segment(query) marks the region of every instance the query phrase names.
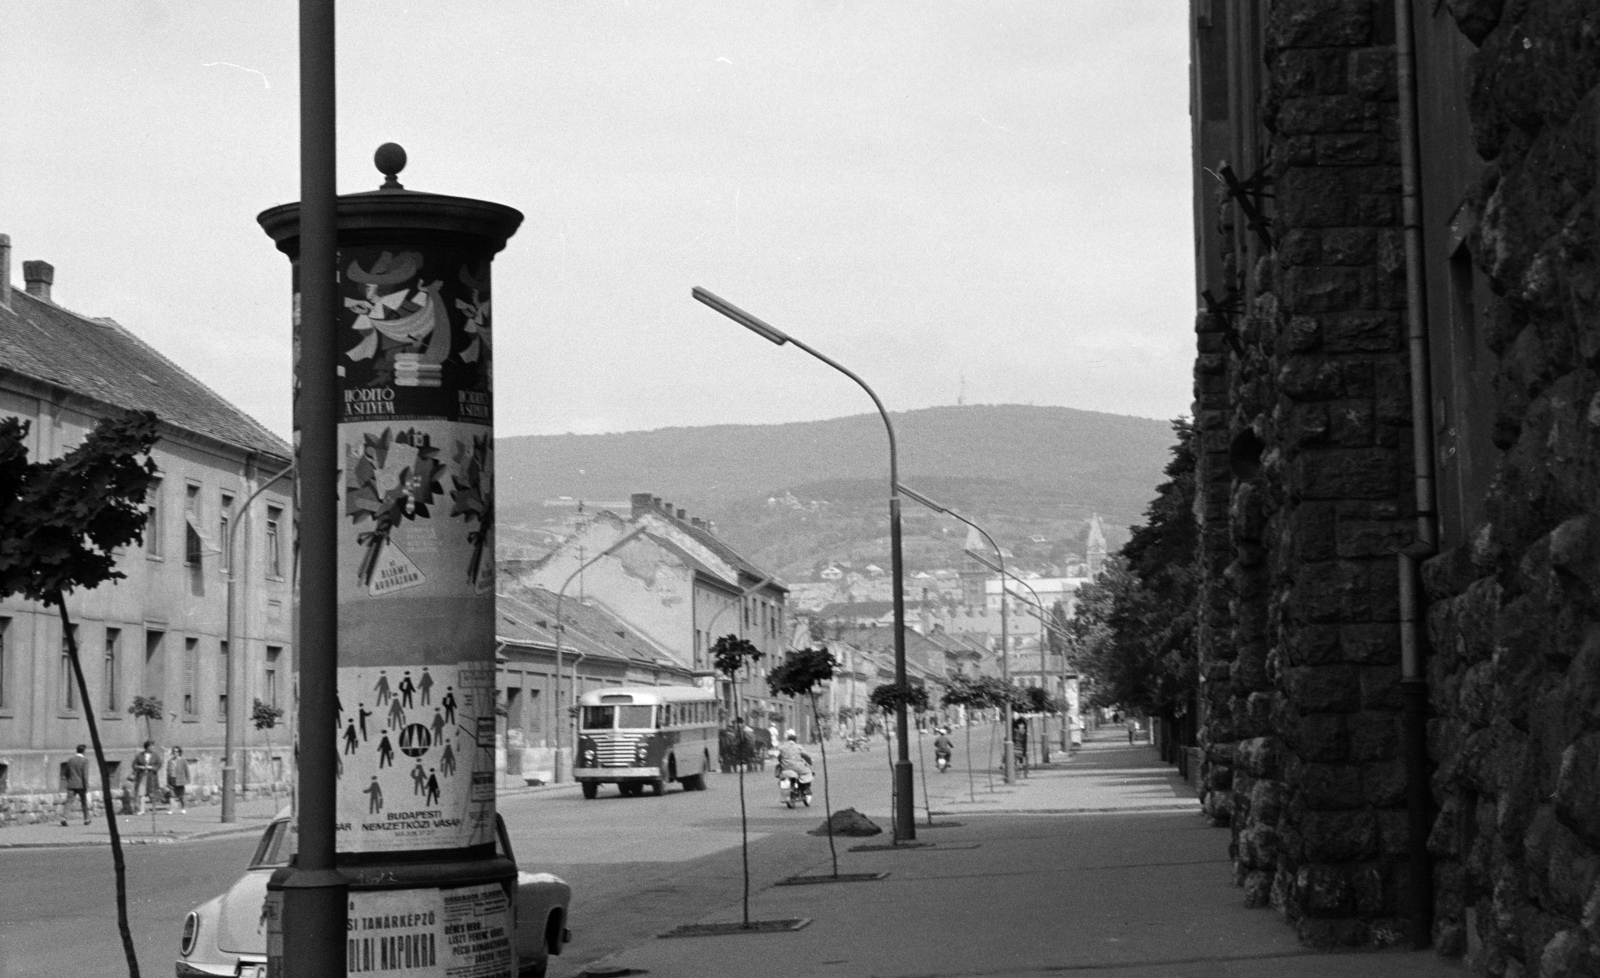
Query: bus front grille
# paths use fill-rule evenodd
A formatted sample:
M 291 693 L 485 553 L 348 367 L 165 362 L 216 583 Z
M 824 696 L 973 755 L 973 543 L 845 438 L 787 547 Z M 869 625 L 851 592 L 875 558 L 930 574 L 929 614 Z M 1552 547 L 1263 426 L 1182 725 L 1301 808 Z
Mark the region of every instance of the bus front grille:
M 637 746 L 642 739 L 640 735 L 628 734 L 597 734 L 591 734 L 595 743 L 598 764 L 602 767 L 630 767 L 635 766 Z

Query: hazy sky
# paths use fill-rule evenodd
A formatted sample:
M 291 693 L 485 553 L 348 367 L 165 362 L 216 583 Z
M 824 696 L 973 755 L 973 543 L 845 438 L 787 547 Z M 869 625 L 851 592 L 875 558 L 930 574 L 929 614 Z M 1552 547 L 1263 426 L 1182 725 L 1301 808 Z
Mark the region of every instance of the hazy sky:
M 385 2 L 347 0 L 339 5 L 339 190 L 376 189 L 372 150 L 391 139 L 407 148 L 406 188 L 496 200 L 527 215 L 493 269 L 498 435 L 618 431 L 680 425 L 798 421 L 871 411 L 858 387 L 793 347 L 776 348 L 689 299 L 691 285 L 704 285 L 861 373 L 893 411 L 956 403 L 964 377 L 966 402 L 1050 404 L 1164 418 L 1189 410 L 1193 306 L 1185 3 L 1178 0 L 811 2 Z M 12 235 L 14 283 L 26 258 L 56 265 L 55 300 L 78 313 L 112 316 L 279 433 L 289 430 L 289 265 L 254 221 L 259 210 L 298 198 L 297 22 L 293 2 L 51 2 L 8 5 L 0 49 L 0 231 Z

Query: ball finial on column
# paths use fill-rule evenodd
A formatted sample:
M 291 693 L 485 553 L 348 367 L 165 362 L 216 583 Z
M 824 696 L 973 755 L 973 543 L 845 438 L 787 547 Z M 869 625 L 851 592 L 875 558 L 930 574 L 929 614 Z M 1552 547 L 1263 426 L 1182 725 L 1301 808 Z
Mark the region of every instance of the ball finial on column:
M 377 168 L 386 178 L 380 189 L 404 189 L 396 178 L 398 173 L 403 170 L 407 162 L 405 150 L 397 143 L 390 142 L 380 145 L 374 155 L 374 162 Z

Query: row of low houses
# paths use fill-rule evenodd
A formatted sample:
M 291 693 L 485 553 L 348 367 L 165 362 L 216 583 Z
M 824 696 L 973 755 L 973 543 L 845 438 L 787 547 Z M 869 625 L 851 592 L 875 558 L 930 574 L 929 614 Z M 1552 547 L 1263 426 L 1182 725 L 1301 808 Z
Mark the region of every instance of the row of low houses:
M 128 773 L 133 755 L 144 740 L 185 747 L 202 786 L 217 783 L 228 712 L 245 728 L 249 762 L 240 773 L 245 785 L 286 776 L 286 737 L 279 731 L 275 750 L 244 720 L 255 700 L 288 708 L 292 693 L 292 483 L 281 476 L 291 463 L 291 447 L 120 324 L 71 312 L 53 300 L 54 269 L 46 262 L 24 262 L 25 291 L 11 287 L 9 238 L 0 235 L 0 416 L 23 420 L 30 460 L 55 459 L 80 444 L 101 417 L 126 409 L 152 410 L 161 420 L 160 440 L 152 452 L 161 479 L 146 501 L 148 520 L 143 542 L 118 553 L 119 582 L 69 596 L 66 603 L 88 684 L 87 703 L 72 682 L 62 622 L 54 609 L 15 597 L 0 598 L 0 825 L 36 811 L 40 796 L 59 789 L 61 764 L 87 736 L 85 719 L 92 712 L 119 783 Z M 160 717 L 140 720 L 128 713 L 135 696 L 161 701 Z M 240 680 L 230 695 L 227 679 L 231 661 Z

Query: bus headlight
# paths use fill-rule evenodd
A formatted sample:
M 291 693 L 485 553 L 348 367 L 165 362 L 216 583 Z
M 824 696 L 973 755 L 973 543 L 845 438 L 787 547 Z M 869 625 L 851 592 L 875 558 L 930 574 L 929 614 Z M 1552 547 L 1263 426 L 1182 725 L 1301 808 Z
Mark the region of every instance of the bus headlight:
M 595 749 L 589 749 L 584 752 L 584 758 L 591 766 L 595 762 L 597 755 Z

